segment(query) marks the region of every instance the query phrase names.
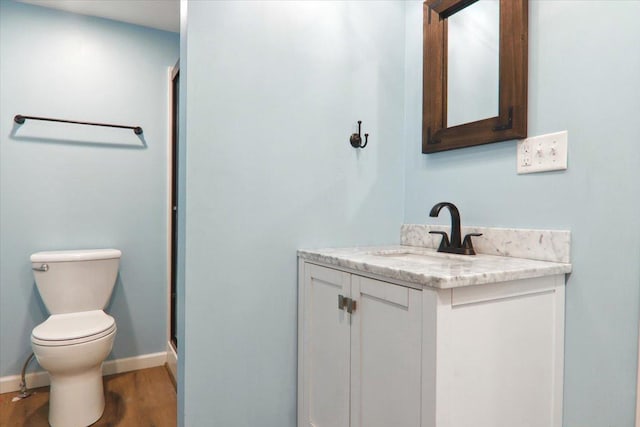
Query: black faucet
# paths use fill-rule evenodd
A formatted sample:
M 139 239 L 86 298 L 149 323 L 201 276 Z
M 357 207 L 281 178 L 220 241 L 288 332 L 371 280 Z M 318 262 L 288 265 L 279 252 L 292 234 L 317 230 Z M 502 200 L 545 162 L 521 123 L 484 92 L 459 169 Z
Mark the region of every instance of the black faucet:
M 440 211 L 443 207 L 447 207 L 451 216 L 451 238 L 448 237 L 446 232 L 438 231 L 430 231 L 431 234 L 439 234 L 443 236 L 437 252 L 441 252 L 466 255 L 475 255 L 471 239 L 472 236 L 481 236 L 481 233 L 472 233 L 465 235 L 464 240 L 461 242 L 461 233 L 460 216 L 459 211 L 454 204 L 447 202 L 440 202 L 433 206 L 430 212 L 430 217 L 438 217 Z

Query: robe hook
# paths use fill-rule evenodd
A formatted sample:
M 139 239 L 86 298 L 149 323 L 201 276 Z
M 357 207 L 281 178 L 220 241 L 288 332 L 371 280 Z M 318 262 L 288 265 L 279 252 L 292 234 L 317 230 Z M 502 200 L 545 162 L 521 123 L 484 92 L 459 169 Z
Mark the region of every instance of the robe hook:
M 358 133 L 353 133 L 350 137 L 350 141 L 351 145 L 355 148 L 365 148 L 368 142 L 368 138 L 369 134 L 367 133 L 364 134 L 365 140 L 364 139 L 364 144 L 362 144 L 361 129 L 361 125 L 362 121 L 358 119 Z

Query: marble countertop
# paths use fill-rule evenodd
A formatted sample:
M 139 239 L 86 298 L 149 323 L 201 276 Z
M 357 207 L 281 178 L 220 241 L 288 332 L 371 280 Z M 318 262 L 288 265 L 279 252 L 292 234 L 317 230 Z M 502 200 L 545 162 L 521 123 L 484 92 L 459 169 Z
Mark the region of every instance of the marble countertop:
M 398 246 L 339 248 L 305 250 L 298 250 L 298 256 L 306 260 L 335 266 L 429 287 L 444 289 L 484 284 L 569 273 L 572 267 L 570 263 L 544 261 L 522 258 L 481 254 L 470 256 L 439 253 L 432 248 L 396 245 Z

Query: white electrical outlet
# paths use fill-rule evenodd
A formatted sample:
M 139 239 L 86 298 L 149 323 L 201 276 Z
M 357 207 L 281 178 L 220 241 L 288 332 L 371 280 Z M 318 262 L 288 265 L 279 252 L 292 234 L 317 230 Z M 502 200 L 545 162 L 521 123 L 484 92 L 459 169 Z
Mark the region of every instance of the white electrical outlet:
M 518 141 L 517 146 L 517 170 L 518 174 L 524 174 L 538 172 L 567 169 L 567 153 L 568 131 L 559 132 L 533 137 Z

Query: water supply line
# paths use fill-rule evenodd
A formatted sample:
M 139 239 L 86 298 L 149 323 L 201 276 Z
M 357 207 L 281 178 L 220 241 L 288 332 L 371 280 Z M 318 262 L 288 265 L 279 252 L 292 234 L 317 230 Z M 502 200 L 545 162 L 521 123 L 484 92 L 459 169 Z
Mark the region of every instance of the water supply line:
M 27 389 L 26 382 L 26 370 L 29 364 L 34 357 L 34 353 L 31 353 L 23 365 L 21 373 L 20 392 L 17 396 L 12 399 L 12 403 L 13 402 L 29 397 L 32 393 Z

